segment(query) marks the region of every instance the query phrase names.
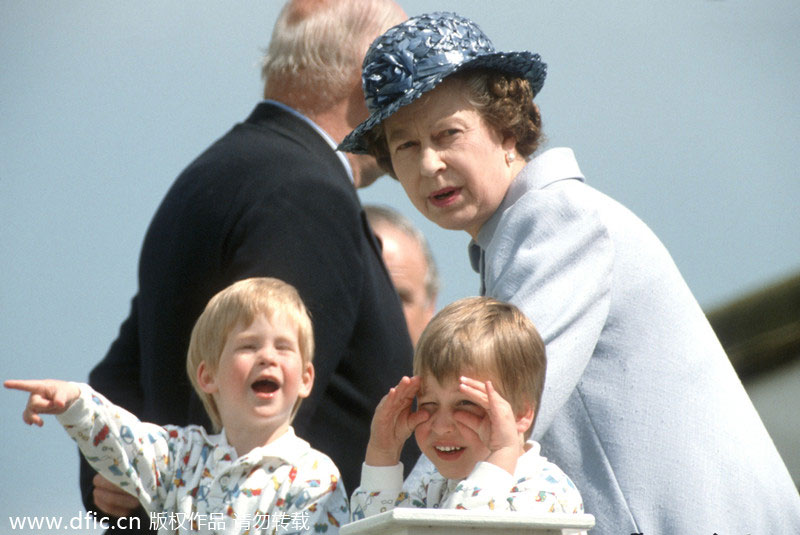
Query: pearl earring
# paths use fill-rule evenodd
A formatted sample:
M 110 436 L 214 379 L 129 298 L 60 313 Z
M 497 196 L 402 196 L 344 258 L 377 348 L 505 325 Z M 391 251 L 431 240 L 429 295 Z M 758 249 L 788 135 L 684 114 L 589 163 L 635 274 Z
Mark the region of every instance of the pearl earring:
M 515 156 L 517 156 L 512 152 L 507 152 L 506 155 L 506 161 L 507 165 L 509 165 L 515 160 Z

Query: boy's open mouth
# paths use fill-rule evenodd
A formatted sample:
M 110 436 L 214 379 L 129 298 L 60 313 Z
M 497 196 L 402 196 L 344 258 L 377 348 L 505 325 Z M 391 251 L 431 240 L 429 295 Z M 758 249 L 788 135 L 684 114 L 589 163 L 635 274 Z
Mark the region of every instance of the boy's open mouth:
M 254 382 L 251 388 L 257 393 L 262 394 L 270 394 L 275 392 L 279 389 L 279 385 L 276 381 L 269 379 L 262 379 Z

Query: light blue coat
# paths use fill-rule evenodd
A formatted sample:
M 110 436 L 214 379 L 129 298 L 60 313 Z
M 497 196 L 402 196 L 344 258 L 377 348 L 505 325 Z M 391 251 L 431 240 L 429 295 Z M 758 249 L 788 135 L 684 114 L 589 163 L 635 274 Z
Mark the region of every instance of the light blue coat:
M 470 257 L 482 280 L 482 293 L 518 305 L 537 326 L 547 346 L 548 367 L 545 391 L 533 438 L 542 443 L 542 452 L 574 480 L 584 499 L 586 512 L 596 515 L 595 535 L 693 535 L 800 534 L 800 498 L 781 459 L 706 318 L 662 243 L 640 219 L 614 200 L 586 185 L 570 148 L 550 149 L 532 160 L 514 180 L 502 204 L 470 246 Z

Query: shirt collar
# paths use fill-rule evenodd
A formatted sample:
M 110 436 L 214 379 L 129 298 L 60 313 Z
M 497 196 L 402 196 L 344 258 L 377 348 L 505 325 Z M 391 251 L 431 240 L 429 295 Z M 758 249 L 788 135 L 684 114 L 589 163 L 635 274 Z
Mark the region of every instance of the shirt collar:
M 265 99 L 264 102 L 277 107 L 292 114 L 305 122 L 317 132 L 335 152 L 345 169 L 348 176 L 353 183 L 354 181 L 352 168 L 345 155 L 341 151 L 337 150 L 338 145 L 331 137 L 328 133 L 308 117 L 287 105 L 278 101 L 270 99 Z
M 264 458 L 280 458 L 290 464 L 296 464 L 298 459 L 310 449 L 310 445 L 304 440 L 296 436 L 291 425 L 285 433 L 267 445 L 258 447 L 239 457 L 238 463 L 253 464 L 260 464 Z M 229 444 L 224 427 L 219 434 L 210 436 L 207 441 L 217 446 L 215 453 L 217 461 L 237 462 L 235 449 Z

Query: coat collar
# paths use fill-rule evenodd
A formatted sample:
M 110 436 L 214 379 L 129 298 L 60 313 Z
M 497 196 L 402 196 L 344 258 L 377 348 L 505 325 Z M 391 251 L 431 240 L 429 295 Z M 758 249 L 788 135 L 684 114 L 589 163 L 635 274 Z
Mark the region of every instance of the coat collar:
M 529 161 L 526 165 L 513 180 L 503 200 L 498 208 L 480 230 L 476 239 L 471 241 L 469 245 L 469 252 L 471 265 L 476 272 L 480 272 L 481 251 L 488 247 L 505 212 L 519 200 L 526 192 L 543 188 L 558 181 L 572 179 L 585 180 L 576 160 L 573 151 L 569 148 L 562 147 L 547 150 Z
M 335 155 L 352 184 L 353 180 L 352 167 L 344 154 L 338 150 L 335 142 L 328 133 L 306 116 L 294 109 L 280 102 L 272 100 L 264 100 L 257 105 L 245 122 L 250 124 L 257 125 L 264 123 L 269 123 L 270 127 L 289 137 L 300 137 L 299 142 L 307 147 L 311 152 L 324 153 L 326 147 Z

